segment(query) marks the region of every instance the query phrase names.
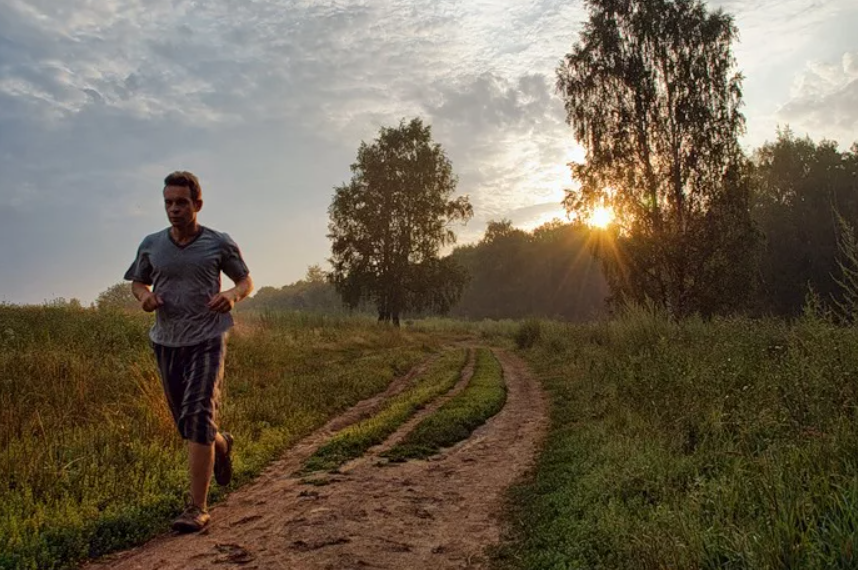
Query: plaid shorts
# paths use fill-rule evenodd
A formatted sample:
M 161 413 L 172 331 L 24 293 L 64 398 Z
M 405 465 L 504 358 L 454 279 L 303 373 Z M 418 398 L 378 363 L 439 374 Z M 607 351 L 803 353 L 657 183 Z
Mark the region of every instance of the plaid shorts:
M 183 438 L 201 444 L 209 444 L 215 441 L 217 430 L 216 421 L 222 383 L 226 350 L 226 335 L 222 335 L 192 346 L 172 347 L 151 343 L 157 361 L 162 383 L 168 404 L 179 432 Z

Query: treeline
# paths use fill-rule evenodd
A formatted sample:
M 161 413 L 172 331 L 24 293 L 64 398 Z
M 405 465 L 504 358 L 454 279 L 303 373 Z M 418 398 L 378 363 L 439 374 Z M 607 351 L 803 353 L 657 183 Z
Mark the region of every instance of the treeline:
M 851 225 L 858 223 L 858 145 L 840 152 L 834 142 L 797 137 L 788 129 L 779 132 L 775 141 L 767 143 L 752 153 L 750 178 L 751 192 L 752 243 L 742 243 L 724 263 L 752 274 L 739 282 L 751 284 L 723 293 L 731 302 L 710 313 L 792 317 L 801 313 L 811 291 L 830 306 L 843 299 L 841 263 L 848 261 L 837 245 L 841 232 L 838 216 Z M 491 221 L 479 242 L 456 247 L 448 258 L 466 270 L 468 280 L 459 299 L 449 312 L 452 316 L 469 319 L 546 317 L 570 321 L 585 321 L 609 313 L 611 295 L 601 261 L 594 255 L 611 255 L 604 242 L 609 233 L 577 224 L 554 221 L 529 232 L 514 228 L 509 220 Z M 256 295 L 242 304 L 241 309 L 307 310 L 327 312 L 345 311 L 342 302 L 320 266 L 311 267 L 306 278 L 281 288 L 262 287 Z M 362 309 L 371 314 L 374 308 L 368 304 Z
M 325 313 L 345 313 L 347 310 L 333 286 L 327 281 L 325 273 L 320 266 L 314 265 L 309 268 L 305 277 L 298 281 L 279 288 L 268 286 L 261 287 L 252 298 L 247 299 L 237 306 L 240 310 L 273 311 L 309 311 Z
M 750 307 L 753 313 L 783 316 L 794 316 L 800 313 L 811 290 L 824 302 L 834 305 L 844 297 L 842 262 L 849 265 L 845 253 L 837 246 L 843 232 L 837 217 L 853 227 L 858 223 L 858 143 L 853 144 L 850 151 L 839 152 L 835 142 L 823 141 L 818 144 L 808 138 L 799 138 L 787 129 L 778 133 L 776 142 L 766 144 L 754 153 L 755 189 L 752 205 L 752 216 L 760 236 L 757 252 L 754 300 Z
M 729 272 L 744 275 L 734 288 L 718 292 L 721 302 L 703 313 L 792 317 L 801 313 L 811 292 L 832 308 L 845 299 L 844 267 L 850 267 L 848 255 L 838 243 L 844 238 L 842 222 L 853 227 L 858 223 L 858 144 L 843 152 L 831 141 L 816 142 L 785 129 L 776 138 L 753 152 L 749 163 L 750 215 L 753 225 L 747 242 L 738 243 L 722 262 Z M 570 321 L 585 321 L 605 314 L 612 310 L 611 301 L 622 301 L 609 289 L 610 272 L 618 246 L 610 240 L 623 241 L 619 233 L 591 229 L 586 226 L 555 221 L 529 232 L 514 228 L 508 220 L 491 221 L 479 242 L 457 247 L 445 260 L 464 270 L 467 281 L 458 300 L 449 311 L 452 316 L 469 319 L 546 317 Z M 343 313 L 348 311 L 326 272 L 318 265 L 310 267 L 304 279 L 282 287 L 262 286 L 254 296 L 239 305 L 239 310 L 286 310 Z M 126 282 L 109 287 L 96 300 L 97 307 L 138 308 Z M 368 300 L 354 310 L 371 314 L 376 310 Z M 408 317 L 422 316 L 413 312 Z
M 666 240 L 654 244 L 668 251 L 667 257 L 679 250 L 684 253 L 685 268 L 695 272 L 686 278 L 685 301 L 697 313 L 706 316 L 741 314 L 751 316 L 793 317 L 799 315 L 811 299 L 836 312 L 850 292 L 849 272 L 858 268 L 847 243 L 858 220 L 858 143 L 848 151 L 839 151 L 835 142 L 826 140 L 817 143 L 807 137 L 796 137 L 788 128 L 778 132 L 777 138 L 752 152 L 740 185 L 747 194 L 747 214 L 704 219 L 706 231 L 674 241 Z M 648 269 L 633 262 L 660 256 L 646 235 L 627 235 L 615 226 L 600 243 L 599 257 L 612 289 L 609 305 L 645 300 L 656 287 L 640 281 Z M 716 254 L 706 251 L 710 242 L 719 243 L 720 249 Z
M 457 247 L 448 259 L 463 268 L 469 276 L 462 295 L 449 314 L 468 319 L 545 317 L 573 321 L 584 321 L 605 314 L 608 289 L 589 241 L 591 231 L 585 227 L 555 221 L 529 232 L 514 228 L 508 220 L 490 222 L 484 236 L 478 243 Z M 319 266 L 312 266 L 304 279 L 280 288 L 263 287 L 252 297 L 239 305 L 241 310 L 303 310 L 319 312 L 342 312 L 347 310 Z M 366 304 L 357 311 L 373 314 L 374 306 Z M 422 316 L 412 313 L 409 317 Z
M 465 318 L 508 318 L 545 317 L 571 321 L 586 321 L 604 314 L 608 287 L 597 260 L 593 256 L 592 231 L 583 225 L 565 224 L 558 221 L 551 222 L 529 232 L 514 228 L 508 220 L 490 223 L 480 243 L 455 248 L 451 258 L 466 269 L 470 279 L 459 301 L 452 309 L 452 315 Z

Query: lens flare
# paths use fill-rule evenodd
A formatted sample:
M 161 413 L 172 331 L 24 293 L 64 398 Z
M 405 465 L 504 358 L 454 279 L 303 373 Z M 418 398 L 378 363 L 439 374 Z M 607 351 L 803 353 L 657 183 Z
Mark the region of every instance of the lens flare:
M 591 213 L 588 222 L 590 226 L 600 229 L 606 229 L 614 220 L 614 213 L 613 209 L 609 207 L 599 206 L 594 209 Z

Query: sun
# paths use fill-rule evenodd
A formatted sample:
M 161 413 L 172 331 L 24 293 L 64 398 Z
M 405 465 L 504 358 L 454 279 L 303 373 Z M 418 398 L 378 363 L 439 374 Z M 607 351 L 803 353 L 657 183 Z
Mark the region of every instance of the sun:
M 613 222 L 615 217 L 613 209 L 611 207 L 597 206 L 591 213 L 588 220 L 588 224 L 594 228 L 605 229 Z

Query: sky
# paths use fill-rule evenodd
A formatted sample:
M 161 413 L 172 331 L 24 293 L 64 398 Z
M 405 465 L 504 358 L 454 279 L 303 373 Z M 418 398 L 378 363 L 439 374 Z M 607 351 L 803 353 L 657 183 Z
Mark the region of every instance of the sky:
M 60 297 L 91 303 L 100 291 L 121 280 L 143 236 L 167 227 L 161 196 L 163 176 L 174 170 L 193 170 L 201 180 L 205 204 L 199 219 L 204 225 L 226 232 L 238 243 L 258 286 L 282 286 L 302 278 L 311 264 L 325 264 L 330 252 L 327 211 L 335 187 L 349 180 L 359 143 L 373 141 L 382 126 L 395 126 L 402 120 L 420 116 L 446 151 L 459 178 L 458 193 L 470 196 L 475 217 L 457 229 L 460 244 L 479 240 L 488 221 L 506 218 L 526 230 L 563 213 L 559 203 L 571 182 L 567 163 L 582 158 L 555 90 L 555 69 L 577 39 L 587 13 L 581 0 L 369 0 L 363 1 L 209 0 L 0 0 L 0 303 L 40 303 Z M 749 151 L 776 136 L 777 127 L 789 125 L 796 134 L 837 141 L 843 151 L 858 139 L 858 7 L 856 0 L 716 0 L 708 4 L 733 14 L 741 36 L 734 53 L 743 76 L 747 132 L 741 141 Z

